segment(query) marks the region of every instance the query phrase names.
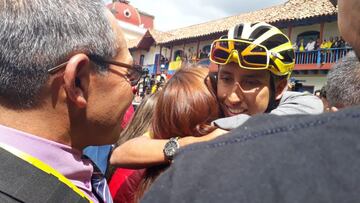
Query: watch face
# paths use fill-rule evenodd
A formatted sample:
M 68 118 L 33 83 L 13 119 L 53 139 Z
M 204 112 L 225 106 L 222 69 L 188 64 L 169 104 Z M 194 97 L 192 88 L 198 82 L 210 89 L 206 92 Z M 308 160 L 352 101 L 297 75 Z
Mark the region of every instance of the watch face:
M 166 143 L 164 150 L 165 155 L 168 157 L 172 157 L 174 156 L 176 152 L 179 147 L 177 142 L 175 141 L 168 141 L 170 142 Z

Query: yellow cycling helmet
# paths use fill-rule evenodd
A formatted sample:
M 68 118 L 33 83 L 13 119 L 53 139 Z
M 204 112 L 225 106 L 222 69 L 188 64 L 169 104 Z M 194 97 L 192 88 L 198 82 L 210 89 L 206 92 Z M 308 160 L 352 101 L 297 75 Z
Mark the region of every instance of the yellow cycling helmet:
M 269 24 L 262 22 L 256 23 L 242 23 L 233 27 L 228 31 L 228 35 L 216 40 L 212 44 L 210 54 L 210 60 L 216 64 L 223 65 L 232 62 L 237 62 L 241 68 L 256 70 L 263 70 L 265 69 L 270 71 L 274 74 L 280 76 L 290 75 L 295 65 L 294 50 L 288 37 L 282 33 L 279 29 Z

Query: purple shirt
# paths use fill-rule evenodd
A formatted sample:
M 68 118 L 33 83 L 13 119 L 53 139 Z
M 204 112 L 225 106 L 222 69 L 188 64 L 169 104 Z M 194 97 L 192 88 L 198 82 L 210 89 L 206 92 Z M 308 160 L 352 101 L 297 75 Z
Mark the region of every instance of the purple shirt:
M 58 143 L 11 128 L 1 125 L 0 126 L 0 142 L 18 149 L 37 158 L 43 162 L 49 165 L 55 169 L 62 174 L 81 190 L 95 203 L 99 202 L 92 192 L 91 179 L 93 171 L 93 166 L 88 160 L 81 160 L 82 152 L 69 146 Z

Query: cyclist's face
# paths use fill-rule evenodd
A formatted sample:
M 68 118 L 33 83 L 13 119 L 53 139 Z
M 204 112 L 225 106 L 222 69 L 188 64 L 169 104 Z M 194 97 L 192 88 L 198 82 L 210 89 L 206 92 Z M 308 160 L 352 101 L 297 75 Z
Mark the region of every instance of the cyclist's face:
M 244 114 L 253 115 L 259 113 L 264 113 L 267 108 L 269 100 L 270 94 L 269 82 L 270 80 L 270 72 L 266 70 L 249 70 L 241 68 L 235 63 L 230 63 L 220 67 L 218 78 L 217 90 L 217 94 L 219 101 L 221 107 L 226 117 L 235 115 L 240 114 Z

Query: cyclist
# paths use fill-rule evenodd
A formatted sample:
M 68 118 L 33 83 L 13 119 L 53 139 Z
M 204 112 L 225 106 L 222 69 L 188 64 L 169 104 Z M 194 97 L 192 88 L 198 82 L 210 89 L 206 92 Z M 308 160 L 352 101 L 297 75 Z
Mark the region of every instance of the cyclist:
M 210 55 L 210 60 L 214 63 L 219 65 L 219 71 L 216 77 L 211 77 L 216 80 L 214 87 L 222 110 L 225 118 L 215 121 L 215 124 L 224 129 L 232 129 L 240 125 L 252 115 L 260 113 L 271 113 L 279 115 L 300 114 L 317 114 L 322 112 L 321 102 L 315 97 L 307 93 L 302 93 L 286 91 L 289 77 L 295 65 L 294 52 L 291 42 L 279 29 L 266 23 L 242 23 L 230 29 L 227 36 L 222 37 L 212 43 Z

